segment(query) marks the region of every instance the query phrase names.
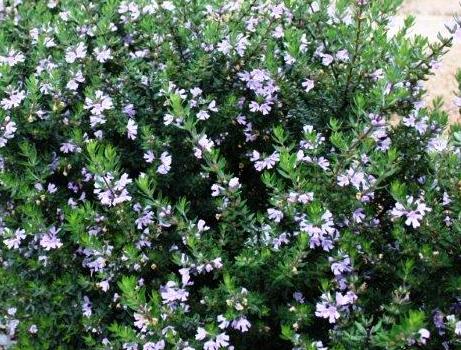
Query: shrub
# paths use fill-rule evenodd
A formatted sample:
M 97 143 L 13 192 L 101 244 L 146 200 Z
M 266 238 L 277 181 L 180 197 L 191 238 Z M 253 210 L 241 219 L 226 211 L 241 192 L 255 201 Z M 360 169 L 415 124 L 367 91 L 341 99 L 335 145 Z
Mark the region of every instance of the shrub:
M 452 42 L 457 23 L 450 28 L 450 35 L 431 45 L 424 37 L 407 35 L 414 18 L 407 18 L 402 28 L 392 34 L 389 29 L 401 0 L 275 1 L 168 0 L 106 1 L 19 1 L 2 8 L 0 27 L 1 219 L 0 320 L 12 349 L 208 349 L 354 349 L 455 348 L 461 344 L 460 262 L 461 252 L 460 127 L 449 127 L 439 99 L 429 108 L 421 102 L 424 92 L 421 84 Z

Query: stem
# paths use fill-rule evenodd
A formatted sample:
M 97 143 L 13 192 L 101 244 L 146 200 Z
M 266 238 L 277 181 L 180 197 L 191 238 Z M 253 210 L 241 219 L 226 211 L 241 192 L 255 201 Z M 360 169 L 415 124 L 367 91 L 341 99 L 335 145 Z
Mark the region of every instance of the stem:
M 346 85 L 343 94 L 343 101 L 340 108 L 339 108 L 338 112 L 342 110 L 346 107 L 349 93 L 350 85 L 351 85 L 354 68 L 357 61 L 360 45 L 360 39 L 362 28 L 362 22 L 363 6 L 359 6 L 359 9 L 357 13 L 357 28 L 355 40 L 353 56 L 349 66 L 349 69 L 346 81 Z

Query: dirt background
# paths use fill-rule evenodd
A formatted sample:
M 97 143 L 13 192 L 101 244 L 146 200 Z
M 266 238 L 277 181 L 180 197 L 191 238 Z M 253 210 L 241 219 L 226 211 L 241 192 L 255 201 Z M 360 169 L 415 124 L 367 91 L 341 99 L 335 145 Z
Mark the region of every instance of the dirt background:
M 449 24 L 454 23 L 453 17 L 456 15 L 461 16 L 461 8 L 460 1 L 456 0 L 406 0 L 400 10 L 400 14 L 396 19 L 396 23 L 402 23 L 404 17 L 410 14 L 416 16 L 416 23 L 412 33 L 425 35 L 431 40 L 437 40 L 437 33 L 448 34 L 445 24 Z M 461 122 L 458 111 L 453 103 L 453 99 L 457 90 L 457 84 L 454 75 L 457 70 L 461 68 L 461 40 L 458 40 L 444 58 L 441 67 L 435 71 L 433 76 L 426 82 L 426 87 L 428 91 L 427 102 L 429 103 L 435 96 L 442 96 L 445 101 L 444 109 L 449 113 L 452 122 Z

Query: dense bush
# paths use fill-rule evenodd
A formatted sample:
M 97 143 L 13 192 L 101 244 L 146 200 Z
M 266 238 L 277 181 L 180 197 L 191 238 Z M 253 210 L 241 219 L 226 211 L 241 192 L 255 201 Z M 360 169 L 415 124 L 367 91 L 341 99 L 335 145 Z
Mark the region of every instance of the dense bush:
M 461 129 L 449 127 L 439 99 L 429 108 L 422 101 L 422 83 L 453 40 L 451 35 L 432 45 L 425 38 L 406 35 L 414 20 L 408 18 L 402 28 L 391 34 L 392 18 L 401 0 L 269 0 L 177 0 L 23 1 L 13 1 L 1 9 L 0 36 L 0 144 L 1 220 L 0 321 L 13 349 L 46 349 L 213 350 L 298 349 L 453 349 L 461 347 Z M 453 35 L 460 25 L 454 24 L 450 29 Z

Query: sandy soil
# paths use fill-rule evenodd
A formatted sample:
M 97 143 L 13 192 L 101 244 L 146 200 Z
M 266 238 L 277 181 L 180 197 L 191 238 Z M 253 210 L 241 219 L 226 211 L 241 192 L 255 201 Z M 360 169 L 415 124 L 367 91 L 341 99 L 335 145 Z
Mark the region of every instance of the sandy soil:
M 461 15 L 461 6 L 457 0 L 406 0 L 400 11 L 400 14 L 396 20 L 401 22 L 406 15 L 410 14 L 416 16 L 416 23 L 413 32 L 427 36 L 431 40 L 437 40 L 437 33 L 447 34 L 448 32 L 445 27 L 445 24 L 453 23 L 453 15 Z M 457 42 L 450 51 L 444 58 L 441 66 L 427 82 L 426 87 L 428 91 L 428 95 L 427 99 L 428 103 L 436 96 L 440 96 L 444 98 L 445 102 L 445 108 L 449 114 L 452 121 L 460 121 L 458 110 L 453 104 L 453 99 L 457 89 L 457 84 L 454 75 L 457 69 L 461 69 L 461 42 Z

